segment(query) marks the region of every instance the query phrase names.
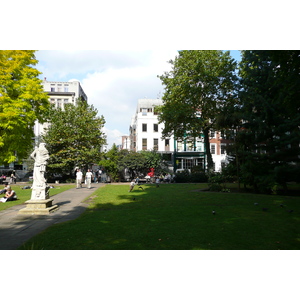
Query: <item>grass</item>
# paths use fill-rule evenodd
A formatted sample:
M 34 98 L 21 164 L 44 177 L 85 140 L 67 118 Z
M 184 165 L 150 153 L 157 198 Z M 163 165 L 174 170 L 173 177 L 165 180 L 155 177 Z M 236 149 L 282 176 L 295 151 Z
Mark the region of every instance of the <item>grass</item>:
M 22 185 L 19 184 L 15 185 L 11 185 L 11 188 L 16 192 L 18 199 L 18 200 L 6 202 L 4 203 L 0 202 L 0 211 L 8 208 L 13 206 L 23 204 L 25 201 L 30 200 L 31 196 L 31 189 L 22 189 L 22 187 L 26 186 L 26 184 Z M 75 187 L 74 183 L 69 185 L 51 185 L 55 187 L 51 189 L 50 190 L 50 197 L 57 194 L 69 189 Z M 4 194 L 1 194 L 0 197 L 4 197 Z
M 174 250 L 251 250 L 300 249 L 300 197 L 273 196 L 244 193 L 224 193 L 202 192 L 198 190 L 206 186 L 202 184 L 163 184 L 158 188 L 153 185 L 143 185 L 144 191 L 135 187 L 132 193 L 128 193 L 128 185 L 107 185 L 97 190 L 89 201 L 91 201 L 90 205 L 86 212 L 77 219 L 52 226 L 23 245 L 20 249 L 32 249 L 33 245 L 39 245 L 39 249 L 52 250 L 71 250 L 75 249 L 88 250 Z M 293 213 L 287 212 L 293 208 Z M 261 209 L 268 208 L 267 212 Z M 216 214 L 211 214 L 214 209 Z

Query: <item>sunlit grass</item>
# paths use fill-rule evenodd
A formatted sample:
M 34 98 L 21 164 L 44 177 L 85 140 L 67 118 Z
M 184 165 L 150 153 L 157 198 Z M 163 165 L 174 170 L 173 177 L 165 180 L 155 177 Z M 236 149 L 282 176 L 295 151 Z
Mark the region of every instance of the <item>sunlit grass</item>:
M 250 194 L 202 192 L 198 190 L 204 187 L 200 184 L 163 184 L 158 188 L 153 185 L 143 185 L 143 190 L 136 188 L 129 194 L 127 185 L 108 185 L 97 190 L 93 196 L 93 201 L 88 209 L 82 216 L 75 220 L 53 226 L 26 243 L 21 249 L 30 249 L 32 244 L 39 245 L 40 249 L 87 249 L 120 250 L 124 249 L 159 250 L 225 249 L 258 249 L 300 249 L 300 228 L 299 223 L 300 197 L 293 197 L 273 196 Z M 293 213 L 289 213 L 289 209 L 293 209 Z M 261 208 L 268 208 L 266 212 Z M 217 214 L 212 214 L 213 209 Z M 285 207 L 280 207 L 281 203 Z

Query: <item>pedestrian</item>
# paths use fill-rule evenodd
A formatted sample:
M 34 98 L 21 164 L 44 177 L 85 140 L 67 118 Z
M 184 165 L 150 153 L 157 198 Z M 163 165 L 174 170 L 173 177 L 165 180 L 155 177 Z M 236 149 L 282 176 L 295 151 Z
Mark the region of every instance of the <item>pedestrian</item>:
M 100 182 L 101 184 L 102 180 L 102 171 L 100 168 L 98 171 L 98 181 L 97 179 L 98 183 Z
M 81 188 L 82 186 L 82 179 L 83 175 L 80 169 L 77 169 L 76 176 L 77 189 Z
M 139 185 L 139 177 L 136 177 L 136 184 Z
M 130 184 L 130 188 L 129 192 L 131 192 L 133 189 L 135 185 L 135 179 L 133 179 Z
M 85 176 L 86 180 L 87 188 L 90 189 L 91 189 L 91 183 L 93 175 L 93 174 L 90 170 L 89 168 L 88 171 L 87 171 Z
M 94 183 L 98 183 L 98 171 L 100 170 L 98 170 L 94 171 L 94 175 L 93 173 L 94 177 Z
M 158 189 L 160 181 L 159 177 L 158 176 L 156 179 L 156 186 Z

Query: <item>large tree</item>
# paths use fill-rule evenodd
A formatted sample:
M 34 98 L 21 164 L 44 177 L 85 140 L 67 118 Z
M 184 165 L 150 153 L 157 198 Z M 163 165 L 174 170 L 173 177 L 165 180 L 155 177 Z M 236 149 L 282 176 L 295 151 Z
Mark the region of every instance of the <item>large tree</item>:
M 209 143 L 209 131 L 215 128 L 215 122 L 216 116 L 230 104 L 236 101 L 235 91 L 236 75 L 236 62 L 231 57 L 228 50 L 227 52 L 213 50 L 187 50 L 180 51 L 178 56 L 173 60 L 169 61 L 172 66 L 172 70 L 159 77 L 165 87 L 165 92 L 162 98 L 164 103 L 159 109 L 159 120 L 165 124 L 163 132 L 164 137 L 174 134 L 174 138 L 183 140 L 187 136 L 196 138 L 204 133 L 204 140 L 206 147 L 207 160 L 209 169 L 212 169 L 213 163 Z
M 52 107 L 49 117 L 50 125 L 43 136 L 43 139 L 49 152 L 50 156 L 48 165 L 49 171 L 60 173 L 69 174 L 76 166 L 82 168 L 88 168 L 91 164 L 99 162 L 100 156 L 100 150 L 106 141 L 106 137 L 102 131 L 105 121 L 103 116 L 97 116 L 98 111 L 92 105 L 88 105 L 85 101 L 78 100 L 77 105 L 69 104 L 65 105 L 64 109 Z
M 279 184 L 285 185 L 287 181 L 295 180 L 299 180 L 299 161 L 300 153 L 299 149 L 300 131 L 300 107 L 299 103 L 300 95 L 300 51 L 293 50 L 281 51 L 243 51 L 240 65 L 241 87 L 240 93 L 241 107 L 240 111 L 243 119 L 243 129 L 238 132 L 237 138 L 241 146 L 241 168 L 242 174 L 247 183 L 253 185 L 258 190 L 263 191 L 270 190 L 274 185 Z
M 37 76 L 41 73 L 33 67 L 39 62 L 35 58 L 35 51 L 31 50 L 1 50 L 0 53 L 0 164 L 13 162 L 17 159 L 21 160 L 27 157 L 32 147 L 32 139 L 34 135 L 33 127 L 36 119 L 43 123 L 45 114 L 49 107 L 48 95 L 43 91 L 42 82 Z

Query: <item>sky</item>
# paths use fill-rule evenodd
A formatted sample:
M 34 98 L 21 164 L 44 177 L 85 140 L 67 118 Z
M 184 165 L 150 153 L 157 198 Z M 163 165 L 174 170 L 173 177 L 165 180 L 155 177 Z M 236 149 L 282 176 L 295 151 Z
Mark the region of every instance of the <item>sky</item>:
M 102 114 L 106 122 L 103 131 L 107 136 L 108 150 L 115 143 L 116 145 L 121 144 L 121 136 L 128 135 L 132 117 L 135 113 L 138 99 L 146 98 L 151 99 L 161 98 L 164 92 L 161 81 L 157 76 L 161 75 L 165 72 L 171 70 L 171 65 L 168 61 L 175 58 L 178 54 L 178 50 L 137 50 L 133 51 L 125 50 L 41 50 L 36 52 L 36 57 L 39 62 L 36 67 L 41 72 L 40 79 L 46 77 L 48 81 L 62 81 L 79 80 L 88 98 L 88 103 L 96 108 L 100 117 Z M 231 51 L 231 56 L 237 60 L 240 59 L 240 51 Z

